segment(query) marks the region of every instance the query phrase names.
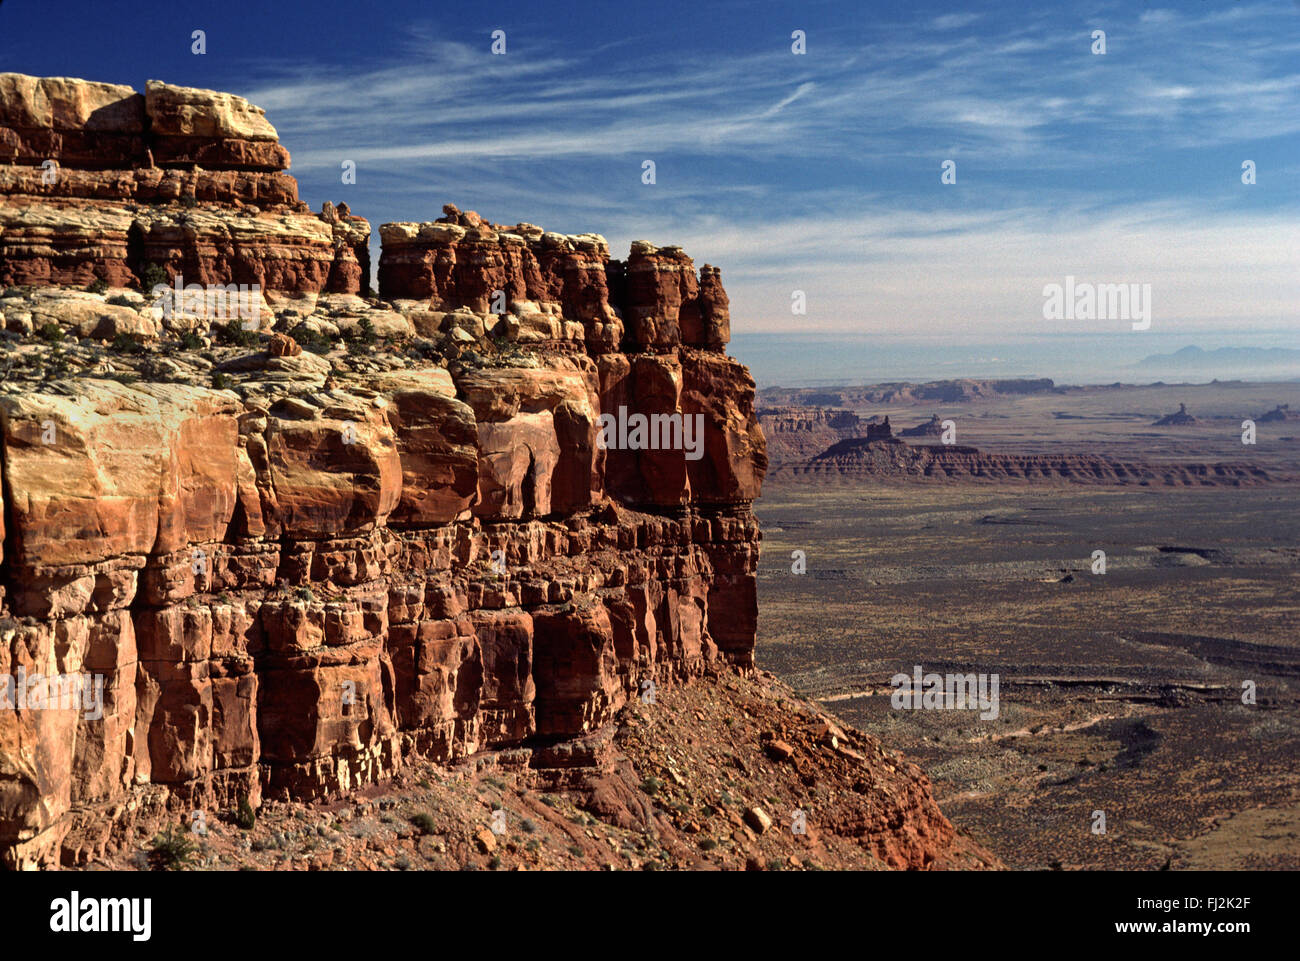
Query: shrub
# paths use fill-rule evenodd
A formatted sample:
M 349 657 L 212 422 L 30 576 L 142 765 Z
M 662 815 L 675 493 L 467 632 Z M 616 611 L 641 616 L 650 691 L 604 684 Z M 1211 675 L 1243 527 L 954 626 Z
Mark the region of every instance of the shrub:
M 150 263 L 145 265 L 140 275 L 140 287 L 146 293 L 151 292 L 156 285 L 169 285 L 170 279 L 165 269 L 161 265 Z
M 184 331 L 180 337 L 180 342 L 183 349 L 189 351 L 197 351 L 203 348 L 204 342 L 202 337 L 194 331 Z
M 649 795 L 653 795 L 659 792 L 664 785 L 663 781 L 654 777 L 647 777 L 642 781 L 641 786 L 642 790 Z
M 134 354 L 141 354 L 146 352 L 146 348 L 130 334 L 122 332 L 116 335 L 111 345 L 112 350 L 119 353 Z
M 431 834 L 435 832 L 436 825 L 432 816 L 426 812 L 419 812 L 409 817 L 410 823 L 418 829 L 423 834 Z
M 255 826 L 256 822 L 256 815 L 250 804 L 247 795 L 241 795 L 239 799 L 234 818 L 235 824 L 244 831 L 252 830 Z
M 88 292 L 102 295 L 109 289 L 109 285 L 107 281 L 101 278 L 96 278 L 86 288 Z
M 304 350 L 319 354 L 327 354 L 337 346 L 338 340 L 326 333 L 301 325 L 293 331 L 294 338 Z
M 197 849 L 196 845 L 190 840 L 186 827 L 169 827 L 167 831 L 156 835 L 152 841 L 149 862 L 154 870 L 182 870 L 190 864 Z
M 216 328 L 218 340 L 226 344 L 243 347 L 251 347 L 259 342 L 259 336 L 257 330 L 245 330 L 240 319 L 231 319 L 224 324 Z
M 45 373 L 45 377 L 58 377 L 63 376 L 69 373 L 71 369 L 66 355 L 56 347 L 48 358 Z
M 133 308 L 135 305 L 131 298 L 124 294 L 116 294 L 106 300 L 107 305 L 123 306 Z
M 232 381 L 223 372 L 217 371 L 212 373 L 212 388 L 218 390 L 225 390 L 231 387 Z
M 64 339 L 65 335 L 64 329 L 56 323 L 52 322 L 47 322 L 34 332 L 42 340 L 48 343 L 56 343 L 60 342 Z
M 362 317 L 354 328 L 347 334 L 349 353 L 361 353 L 367 348 L 375 346 L 379 341 L 372 322 L 367 317 Z

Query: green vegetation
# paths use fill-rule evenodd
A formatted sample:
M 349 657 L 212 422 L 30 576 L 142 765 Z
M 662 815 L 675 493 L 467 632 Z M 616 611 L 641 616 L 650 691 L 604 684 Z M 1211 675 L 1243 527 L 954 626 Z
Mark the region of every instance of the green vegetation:
M 116 335 L 112 341 L 110 349 L 117 353 L 132 354 L 142 354 L 147 352 L 146 347 L 131 335 L 122 331 Z
M 157 286 L 162 285 L 167 287 L 170 283 L 170 279 L 165 269 L 161 265 L 150 263 L 145 266 L 140 275 L 140 284 L 142 291 L 148 294 Z
M 433 834 L 436 828 L 436 824 L 432 816 L 427 812 L 419 812 L 409 817 L 410 823 L 418 829 L 423 834 Z
M 338 339 L 324 332 L 316 330 L 305 325 L 300 325 L 291 333 L 294 338 L 304 350 L 319 354 L 326 354 L 338 347 Z
M 259 343 L 259 332 L 255 330 L 245 330 L 240 320 L 236 318 L 228 321 L 223 325 L 215 328 L 217 339 L 224 344 L 243 347 L 252 347 Z
M 256 821 L 256 815 L 252 808 L 246 795 L 241 795 L 239 799 L 237 809 L 235 813 L 234 820 L 238 827 L 246 831 L 251 830 L 255 827 Z
M 65 337 L 65 332 L 57 323 L 51 322 L 47 322 L 35 331 L 36 336 L 47 343 L 57 343 L 62 341 Z
M 197 850 L 197 846 L 190 840 L 188 830 L 183 826 L 168 828 L 166 832 L 156 834 L 152 842 L 148 861 L 154 870 L 181 870 L 189 866 Z

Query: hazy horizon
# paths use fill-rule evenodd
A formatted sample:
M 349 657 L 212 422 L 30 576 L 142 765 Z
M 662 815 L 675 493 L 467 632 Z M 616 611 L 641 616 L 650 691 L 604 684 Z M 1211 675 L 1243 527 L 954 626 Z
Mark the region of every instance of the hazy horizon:
M 866 334 L 739 332 L 733 334 L 731 353 L 747 364 L 759 388 L 788 387 L 852 386 L 894 381 L 920 382 L 960 378 L 1050 378 L 1059 385 L 1147 384 L 1154 383 L 1207 383 L 1213 380 L 1300 381 L 1300 354 L 1284 366 L 1275 367 L 1249 363 L 1210 363 L 1206 367 L 1140 364 L 1146 357 L 1173 353 L 1190 345 L 1210 351 L 1222 348 L 1279 348 L 1300 351 L 1300 333 L 1271 331 L 1252 334 L 1205 335 L 1192 340 L 1178 333 L 1100 334 L 1083 337 L 1043 337 L 1014 342 L 975 341 L 955 343 L 949 339 L 888 337 Z

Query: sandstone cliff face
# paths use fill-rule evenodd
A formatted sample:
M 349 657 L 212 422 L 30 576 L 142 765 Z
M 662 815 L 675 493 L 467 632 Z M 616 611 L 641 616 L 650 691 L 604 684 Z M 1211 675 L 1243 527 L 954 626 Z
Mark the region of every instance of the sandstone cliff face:
M 143 96 L 127 86 L 0 73 L 0 165 L 0 225 L 0 285 L 85 285 L 99 279 L 114 287 L 132 286 L 148 276 L 150 266 L 195 284 L 258 284 L 267 290 L 358 292 L 369 272 L 368 224 L 358 218 L 323 220 L 298 201 L 296 181 L 285 173 L 290 158 L 262 111 L 239 97 L 150 81 Z
M 122 86 L 0 75 L 0 282 L 13 286 L 0 300 L 11 338 L 40 329 L 75 357 L 98 355 L 92 343 L 126 335 L 156 363 L 102 358 L 75 382 L 45 373 L 0 392 L 5 520 L 0 675 L 101 675 L 104 717 L 67 710 L 0 711 L 0 848 L 8 865 L 78 863 L 121 842 L 132 825 L 199 808 L 228 811 L 240 797 L 309 799 L 385 778 L 413 756 L 446 760 L 534 739 L 575 737 L 602 727 L 642 687 L 752 662 L 758 529 L 749 509 L 767 466 L 747 371 L 725 355 L 727 299 L 713 267 L 698 277 L 684 253 L 638 245 L 611 301 L 604 239 L 492 228 L 452 207 L 440 224 L 384 225 L 381 273 L 390 304 L 359 300 L 368 226 L 344 207 L 306 212 L 266 117 L 238 97 L 150 83 L 143 97 Z M 276 332 L 263 350 L 222 349 L 204 315 L 162 317 L 129 288 L 110 298 L 57 288 L 101 279 L 114 288 L 141 287 L 148 264 L 195 284 L 260 283 L 267 292 L 257 324 L 334 344 L 312 353 Z M 615 408 L 703 418 L 702 449 L 603 449 L 599 416 Z M 165 347 L 183 332 L 215 350 L 214 387 L 202 383 L 212 363 Z M 345 354 L 340 340 L 362 330 L 375 340 Z M 493 312 L 492 293 L 505 289 L 510 310 Z
M 730 730 L 735 676 L 753 679 L 759 528 L 750 510 L 768 466 L 749 372 L 725 354 L 729 305 L 716 267 L 696 268 L 681 249 L 636 242 L 626 262 L 610 260 L 604 238 L 497 225 L 448 205 L 439 221 L 382 225 L 381 298 L 366 297 L 368 224 L 339 204 L 314 215 L 298 202 L 286 155 L 261 111 L 237 97 L 150 82 L 143 97 L 127 87 L 0 74 L 0 451 L 0 678 L 90 677 L 102 685 L 102 706 L 36 704 L 34 687 L 17 710 L 0 707 L 0 862 L 7 866 L 78 865 L 128 851 L 160 825 L 264 803 L 306 802 L 386 782 L 405 769 L 490 753 L 560 784 L 611 825 L 641 824 L 691 865 L 668 817 L 642 791 L 633 763 L 657 764 L 665 748 L 629 738 L 646 688 L 658 685 L 687 725 L 708 717 Z M 743 716 L 807 752 L 783 769 L 782 798 L 829 778 L 828 852 L 863 853 L 898 868 L 946 864 L 961 846 L 915 767 L 888 762 L 878 745 L 828 736 L 824 722 L 794 717 L 784 698 L 755 694 Z M 186 284 L 260 284 L 253 312 L 236 323 L 213 305 L 150 292 L 180 274 Z M 608 442 L 601 415 L 682 425 L 678 443 Z M 721 764 L 720 739 L 685 736 L 703 778 Z M 708 675 L 721 700 L 704 710 L 710 685 L 679 683 Z
M 526 339 L 572 338 L 581 334 L 592 354 L 626 351 L 670 353 L 682 345 L 723 354 L 730 335 L 729 303 L 716 268 L 705 264 L 697 274 L 692 261 L 678 246 L 658 247 L 643 241 L 634 242 L 628 261 L 610 260 L 607 242 L 600 234 L 561 235 L 524 222 L 513 226 L 485 223 L 477 214 L 447 206 L 444 217 L 435 222 L 386 224 L 381 227 L 383 250 L 379 267 L 380 294 L 386 298 L 427 300 L 439 312 L 464 308 L 480 313 L 495 311 L 508 325 L 521 327 Z M 564 319 L 574 324 L 572 331 L 563 329 Z

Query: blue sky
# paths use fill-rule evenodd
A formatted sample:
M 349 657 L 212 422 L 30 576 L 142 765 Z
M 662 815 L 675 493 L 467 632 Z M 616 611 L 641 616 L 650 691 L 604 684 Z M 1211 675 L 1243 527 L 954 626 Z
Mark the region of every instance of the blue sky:
M 221 3 L 118 4 L 6 0 L 0 8 L 0 69 L 142 84 L 149 78 L 239 92 L 264 108 L 291 154 L 305 201 L 343 200 L 372 221 L 434 219 L 447 201 L 502 222 L 530 221 L 558 231 L 605 233 L 616 257 L 636 238 L 683 245 L 696 260 L 721 266 L 737 333 L 866 334 L 880 339 L 980 345 L 1115 335 L 1129 330 L 1126 321 L 1044 321 L 1042 288 L 1071 274 L 1086 280 L 1153 284 L 1153 338 L 1300 346 L 1300 6 L 1293 0 L 1086 3 L 652 3 Z M 357 185 L 339 182 L 344 159 L 358 163 Z M 791 315 L 794 289 L 807 292 L 807 315 Z M 491 55 L 491 32 L 506 31 L 506 55 Z M 1107 54 L 1090 53 L 1094 29 L 1106 30 Z M 189 52 L 195 28 L 207 33 L 207 54 Z M 1257 184 L 1241 184 L 1241 162 L 1257 163 Z M 941 184 L 941 164 L 956 161 L 957 184 Z M 640 182 L 645 159 L 656 161 L 657 184 Z M 790 52 L 795 29 L 806 31 L 806 55 Z

